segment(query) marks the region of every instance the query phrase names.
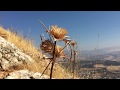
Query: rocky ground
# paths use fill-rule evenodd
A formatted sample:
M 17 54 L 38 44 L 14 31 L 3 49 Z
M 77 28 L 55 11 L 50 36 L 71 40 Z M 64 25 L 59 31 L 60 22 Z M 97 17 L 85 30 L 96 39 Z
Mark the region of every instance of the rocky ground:
M 10 73 L 5 77 L 3 78 L 6 79 L 49 79 L 50 77 L 46 75 L 42 75 L 41 77 L 41 73 L 35 72 L 37 73 L 31 72 L 33 71 L 23 70 L 17 70 L 19 71 L 15 71 Z
M 46 75 L 43 74 L 41 77 L 41 73 L 35 72 L 37 73 L 27 70 L 18 70 L 16 71 L 0 71 L 0 79 L 49 79 L 50 77 Z
M 41 74 L 41 73 L 29 71 L 30 70 L 24 70 L 26 69 L 20 70 L 23 68 L 18 66 L 22 64 L 28 64 L 34 62 L 34 60 L 29 56 L 24 53 L 18 48 L 13 44 L 9 42 L 7 42 L 4 38 L 0 37 L 0 79 L 48 79 L 49 77 L 50 76 L 44 75 L 41 77 L 40 78 Z

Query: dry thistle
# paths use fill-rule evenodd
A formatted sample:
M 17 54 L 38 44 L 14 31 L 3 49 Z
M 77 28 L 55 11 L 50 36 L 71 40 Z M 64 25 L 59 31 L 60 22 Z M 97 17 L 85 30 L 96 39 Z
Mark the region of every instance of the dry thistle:
M 41 50 L 42 50 L 46 53 L 50 54 L 52 57 L 50 62 L 45 69 L 42 74 L 44 73 L 50 64 L 51 63 L 52 63 L 50 71 L 50 79 L 52 79 L 52 74 L 54 65 L 56 61 L 56 58 L 60 58 L 60 57 L 64 58 L 67 56 L 64 54 L 64 50 L 69 44 L 71 51 L 70 61 L 72 61 L 72 54 L 73 56 L 72 52 L 74 51 L 74 47 L 77 43 L 73 41 L 72 40 L 72 43 L 70 39 L 66 39 L 66 38 L 70 37 L 65 35 L 68 34 L 67 30 L 63 28 L 58 28 L 56 24 L 56 26 L 51 26 L 51 29 L 47 29 L 47 28 L 39 19 L 39 22 L 43 25 L 46 30 L 46 31 L 49 35 L 50 39 L 48 39 L 46 40 L 44 36 L 40 36 L 42 43 L 40 45 Z M 57 41 L 63 41 L 65 42 L 65 46 L 63 47 L 62 47 L 58 45 L 56 45 L 57 43 Z M 73 79 L 74 77 L 74 69 L 75 55 L 78 53 L 74 52 L 74 56 L 73 69 Z M 71 47 L 73 46 L 73 51 Z M 51 38 L 52 36 L 52 40 Z
M 71 44 L 73 46 L 77 44 L 76 42 L 72 41 Z
M 77 55 L 77 51 L 74 50 L 74 55 Z
M 71 40 L 72 39 L 63 39 L 64 43 L 65 41 L 65 45 L 67 48 L 68 51 L 68 44 L 70 44 Z
M 51 26 L 51 28 L 50 33 L 52 37 L 53 37 L 55 41 L 58 40 L 62 40 L 66 38 L 66 36 L 64 35 L 68 34 L 67 30 L 63 28 L 59 28 L 56 26 Z
M 73 80 L 74 78 L 74 72 L 76 59 L 77 51 L 75 51 L 75 45 L 77 45 L 77 43 L 73 41 L 71 42 L 71 46 L 73 46 L 73 53 L 74 51 L 73 58 L 72 64 L 73 70 Z
M 52 53 L 53 51 L 54 44 L 48 39 L 44 41 L 40 44 L 41 51 L 42 50 L 46 53 Z
M 54 45 L 50 40 L 46 40 L 42 42 L 40 46 L 41 50 L 42 50 L 46 53 L 50 53 L 48 54 L 53 55 L 53 49 Z M 56 45 L 55 52 L 55 56 L 58 57 L 64 57 L 64 55 L 65 55 L 62 47 L 58 45 Z
M 60 46 L 58 45 L 57 44 L 55 51 L 56 58 L 57 57 L 64 57 L 65 55 L 63 49 L 64 48 Z
M 63 39 L 63 41 L 67 44 L 69 44 L 71 41 L 71 39 Z

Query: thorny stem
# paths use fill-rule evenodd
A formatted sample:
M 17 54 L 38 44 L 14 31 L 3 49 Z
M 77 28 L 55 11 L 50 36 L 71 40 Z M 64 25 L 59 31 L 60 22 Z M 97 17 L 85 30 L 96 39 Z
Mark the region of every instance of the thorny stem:
M 51 68 L 50 75 L 50 79 L 52 79 L 52 76 L 53 68 L 56 58 L 55 49 L 56 45 L 56 41 L 54 41 L 54 45 L 53 54 L 53 59 Z
M 51 60 L 43 72 L 40 77 L 42 76 L 47 69 L 50 64 L 52 61 L 53 60 Z
M 68 65 L 66 68 L 68 68 L 71 63 L 72 59 L 72 50 L 71 45 L 69 45 L 70 47 L 71 53 Z
M 76 70 L 77 68 L 76 72 L 76 76 L 80 77 L 79 76 L 79 66 L 78 62 L 76 62 L 77 66 L 76 64 Z
M 39 20 L 38 20 L 43 26 L 46 30 L 47 33 L 48 31 L 48 30 L 46 26 Z
M 72 65 L 73 63 L 73 78 L 74 80 L 74 75 L 75 63 L 75 57 L 74 46 L 73 46 L 74 58 Z
M 79 66 L 78 61 L 76 62 L 75 60 L 76 65 L 77 65 L 76 67 L 77 71 L 76 69 L 76 74 L 79 78 Z M 75 51 L 74 53 L 74 57 L 76 57 Z M 77 46 L 76 46 L 75 50 L 79 47 Z M 75 59 L 76 61 L 76 58 Z
M 66 48 L 69 43 L 68 42 L 65 46 L 59 53 Z

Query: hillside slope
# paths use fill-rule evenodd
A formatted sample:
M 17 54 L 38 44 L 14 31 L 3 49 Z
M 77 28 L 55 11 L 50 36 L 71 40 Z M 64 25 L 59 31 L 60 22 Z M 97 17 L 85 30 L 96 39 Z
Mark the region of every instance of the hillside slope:
M 2 46 L 2 40 L 4 40 L 1 38 L 4 38 L 4 39 L 7 43 L 10 43 L 17 48 L 23 53 L 29 57 L 32 58 L 30 59 L 34 61 L 33 62 L 29 62 L 29 65 L 28 62 L 24 63 L 21 63 L 17 64 L 15 63 L 20 61 L 19 58 L 14 59 L 12 59 L 16 57 L 13 57 L 14 56 L 8 49 L 5 54 L 4 53 L 1 53 L 1 56 L 0 61 L 1 59 L 0 65 L 2 65 L 2 64 L 4 65 L 0 67 L 2 68 L 0 69 L 3 69 L 4 71 L 6 70 L 12 72 L 13 71 L 26 69 L 33 72 L 38 72 L 42 73 L 46 66 L 48 65 L 49 61 L 50 60 L 46 60 L 42 59 L 43 56 L 41 51 L 34 47 L 34 46 L 31 41 L 32 40 L 27 40 L 23 38 L 23 37 L 16 34 L 17 33 L 11 32 L 8 28 L 7 30 L 2 27 L 0 27 L 0 38 L 1 36 L 0 41 L 1 41 L 0 46 Z M 65 70 L 62 66 L 57 63 L 56 63 L 53 70 L 53 78 L 62 79 L 64 79 L 71 78 L 71 74 Z M 5 65 L 9 65 L 8 64 L 4 64 L 5 62 L 1 62 L 6 60 L 3 60 L 4 57 L 4 59 L 8 56 L 7 55 L 9 56 L 9 55 L 13 55 L 12 57 L 11 59 L 7 59 L 6 62 L 8 63 L 10 63 L 7 61 L 11 60 L 12 64 L 11 63 L 10 67 L 8 66 L 7 69 L 2 67 L 5 67 L 3 66 Z M 50 68 L 51 64 L 46 71 L 45 74 L 49 76 L 50 72 Z M 16 52 L 14 51 L 16 49 L 12 48 L 14 49 L 13 51 L 15 55 L 17 55 L 18 57 L 21 56 L 16 54 Z M 4 49 L 9 48 L 7 47 L 11 45 L 6 45 Z M 4 48 L 0 48 L 1 50 L 1 52 L 5 51 L 2 49 Z M 5 55 L 7 53 L 9 54 Z M 15 59 L 16 61 L 16 62 L 14 61 Z M 2 70 L 0 72 L 1 73 Z

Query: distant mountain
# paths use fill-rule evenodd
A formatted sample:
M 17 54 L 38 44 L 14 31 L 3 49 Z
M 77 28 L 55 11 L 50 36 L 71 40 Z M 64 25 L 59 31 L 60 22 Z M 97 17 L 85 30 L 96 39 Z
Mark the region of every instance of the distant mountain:
M 120 46 L 115 46 L 117 47 L 111 47 L 100 49 L 101 50 L 106 52 L 107 53 L 116 52 L 120 51 Z
M 102 60 L 100 59 L 105 60 L 109 60 L 116 61 L 120 61 L 120 46 L 116 46 L 118 47 L 109 47 L 101 49 L 88 51 L 81 51 L 81 55 L 79 55 L 83 58 L 85 59 L 83 60 L 92 60 L 90 59 L 95 60 Z
M 86 54 L 95 54 L 93 53 L 97 54 L 95 53 L 101 54 L 105 53 L 118 52 L 120 51 L 120 46 L 115 46 L 117 47 L 109 47 L 96 50 L 89 50 L 81 51 L 81 53 Z

